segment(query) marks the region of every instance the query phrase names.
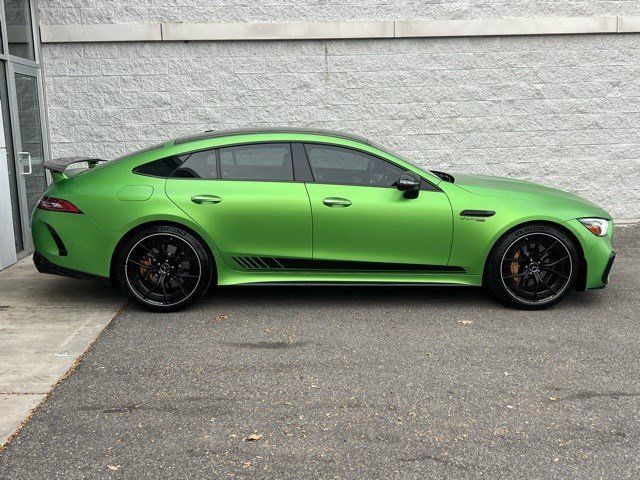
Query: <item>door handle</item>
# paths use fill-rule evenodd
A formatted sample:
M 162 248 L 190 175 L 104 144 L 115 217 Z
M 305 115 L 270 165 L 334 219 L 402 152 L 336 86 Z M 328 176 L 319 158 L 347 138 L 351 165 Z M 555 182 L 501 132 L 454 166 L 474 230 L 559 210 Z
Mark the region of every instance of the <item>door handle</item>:
M 191 197 L 191 201 L 194 203 L 199 204 L 209 203 L 214 204 L 220 203 L 222 200 L 219 196 L 213 195 L 196 195 Z
M 26 156 L 28 161 L 28 170 L 24 172 L 24 168 L 22 169 L 21 174 L 24 175 L 28 175 L 32 174 L 32 161 L 30 152 L 18 152 L 18 157 L 22 163 L 23 156 Z
M 331 207 L 340 207 L 344 208 L 349 206 L 352 204 L 350 200 L 344 198 L 334 197 L 328 197 L 323 200 L 323 204 L 326 206 Z

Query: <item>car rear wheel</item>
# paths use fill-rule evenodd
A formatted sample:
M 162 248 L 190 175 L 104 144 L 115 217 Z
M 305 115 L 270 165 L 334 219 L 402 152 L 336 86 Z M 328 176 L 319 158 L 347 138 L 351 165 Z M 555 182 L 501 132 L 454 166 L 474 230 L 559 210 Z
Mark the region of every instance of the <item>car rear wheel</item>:
M 182 229 L 171 226 L 154 226 L 138 233 L 127 240 L 118 258 L 118 276 L 122 286 L 134 300 L 147 309 L 155 311 L 175 311 L 184 308 L 199 299 L 209 287 L 212 279 L 212 262 L 205 248 L 194 236 Z
M 532 224 L 514 231 L 501 240 L 493 249 L 488 260 L 485 282 L 496 298 L 507 305 L 524 309 L 537 309 L 549 307 L 563 299 L 574 287 L 578 273 L 579 257 L 575 246 L 571 239 L 561 230 L 547 224 Z

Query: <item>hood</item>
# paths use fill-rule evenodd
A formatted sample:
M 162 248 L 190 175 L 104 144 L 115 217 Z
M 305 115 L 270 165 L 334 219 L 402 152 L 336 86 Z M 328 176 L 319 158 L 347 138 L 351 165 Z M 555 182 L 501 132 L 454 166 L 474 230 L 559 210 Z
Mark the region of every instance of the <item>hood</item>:
M 499 177 L 469 174 L 455 174 L 455 185 L 475 194 L 519 200 L 532 201 L 574 206 L 580 208 L 586 208 L 593 211 L 593 214 L 610 218 L 609 214 L 593 203 L 574 194 L 529 182 Z

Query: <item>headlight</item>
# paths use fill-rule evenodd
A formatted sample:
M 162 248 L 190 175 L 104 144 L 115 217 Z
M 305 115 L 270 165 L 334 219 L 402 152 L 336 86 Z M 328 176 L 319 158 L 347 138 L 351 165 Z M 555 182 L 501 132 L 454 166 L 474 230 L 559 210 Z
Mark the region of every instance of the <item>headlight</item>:
M 585 227 L 595 235 L 599 237 L 603 237 L 606 236 L 609 228 L 609 221 L 605 219 L 597 218 L 581 218 L 577 220 L 582 223 Z

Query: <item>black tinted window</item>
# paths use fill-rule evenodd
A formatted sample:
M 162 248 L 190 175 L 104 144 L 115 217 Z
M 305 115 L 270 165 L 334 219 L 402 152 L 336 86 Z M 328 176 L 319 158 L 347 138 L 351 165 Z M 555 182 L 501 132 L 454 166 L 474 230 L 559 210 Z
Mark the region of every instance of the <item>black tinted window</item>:
M 390 187 L 396 182 L 399 176 L 406 170 L 398 166 L 365 153 L 347 148 L 325 145 L 306 144 L 305 147 L 315 181 L 321 183 L 329 183 L 353 185 Z
M 245 145 L 223 148 L 219 149 L 220 159 L 220 171 L 222 179 L 246 180 L 281 181 L 293 181 L 293 173 L 290 147 L 288 143 L 279 143 L 275 144 L 265 144 Z
M 184 161 L 171 177 L 178 178 L 190 178 L 213 179 L 217 179 L 216 162 L 216 155 L 215 150 L 207 150 L 184 155 L 179 157 Z
M 133 169 L 133 173 L 166 178 L 170 176 L 174 171 L 183 161 L 178 157 L 169 157 L 147 163 L 139 166 Z

